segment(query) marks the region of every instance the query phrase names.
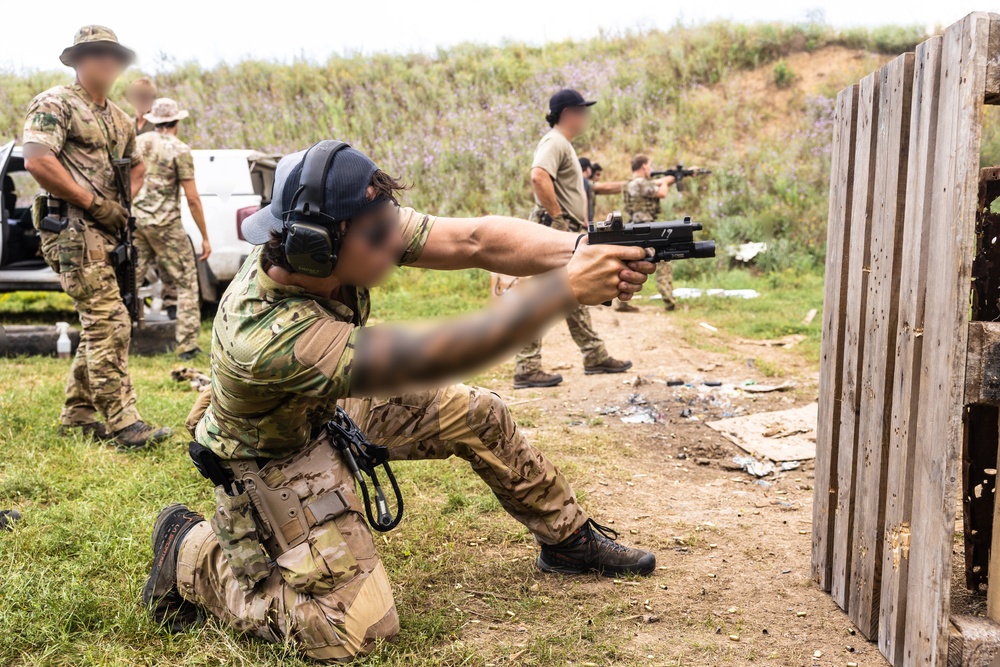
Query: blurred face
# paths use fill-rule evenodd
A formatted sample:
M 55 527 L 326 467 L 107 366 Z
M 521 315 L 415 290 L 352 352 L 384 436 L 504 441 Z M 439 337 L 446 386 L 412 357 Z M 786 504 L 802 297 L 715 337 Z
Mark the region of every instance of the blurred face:
M 650 162 L 646 162 L 639 171 L 645 178 L 649 178 L 653 170 Z
M 341 284 L 359 287 L 373 287 L 383 282 L 399 261 L 404 249 L 398 218 L 398 209 L 390 201 L 384 204 L 369 210 L 351 222 L 347 227 L 339 257 L 334 273 Z
M 111 49 L 97 46 L 89 49 L 80 54 L 74 61 L 74 66 L 79 80 L 89 92 L 107 95 L 115 81 L 125 69 L 126 65 L 119 54 Z
M 586 167 L 588 168 L 583 169 L 583 173 L 584 177 L 589 178 L 593 177 L 592 176 L 592 171 L 590 167 Z
M 600 181 L 602 175 L 602 171 L 596 171 L 592 173 L 591 178 L 594 182 Z
M 138 86 L 127 90 L 126 98 L 136 111 L 137 115 L 141 116 L 151 111 L 152 105 L 155 99 L 155 93 L 150 89 L 143 86 Z
M 567 129 L 572 136 L 579 136 L 585 132 L 589 123 L 590 111 L 590 107 L 570 107 L 563 110 L 560 116 L 560 124 Z

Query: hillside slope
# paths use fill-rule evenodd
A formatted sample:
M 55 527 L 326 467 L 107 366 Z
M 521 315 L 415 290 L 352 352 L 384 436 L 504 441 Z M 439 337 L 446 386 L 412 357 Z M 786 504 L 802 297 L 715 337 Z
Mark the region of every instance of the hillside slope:
M 333 58 L 322 64 L 246 62 L 205 70 L 191 63 L 154 76 L 162 94 L 173 96 L 193 112 L 181 133 L 195 147 L 251 147 L 284 153 L 333 135 L 370 152 L 379 163 L 414 185 L 406 197 L 413 205 L 443 214 L 526 213 L 530 207 L 527 178 L 533 146 L 546 128 L 543 116 L 548 95 L 568 85 L 597 100 L 592 131 L 577 142 L 578 153 L 594 157 L 605 166 L 606 178 L 625 178 L 632 153 L 648 152 L 659 166 L 680 162 L 708 166 L 716 170 L 670 207 L 701 218 L 721 243 L 753 239 L 777 240 L 779 252 L 769 253 L 763 269 L 816 266 L 824 247 L 832 98 L 838 90 L 924 38 L 921 29 L 896 27 L 839 32 L 821 24 L 787 25 L 714 23 L 702 26 L 532 47 L 514 44 L 502 47 L 460 46 L 434 54 Z M 35 93 L 66 78 L 62 74 L 42 73 L 20 76 L 0 74 L 0 136 L 17 136 L 25 106 Z M 1000 161 L 999 124 L 991 114 L 984 149 L 987 161 Z M 600 212 L 619 205 L 615 197 L 602 200 Z M 120 84 L 116 99 L 127 81 L 142 73 L 133 69 Z

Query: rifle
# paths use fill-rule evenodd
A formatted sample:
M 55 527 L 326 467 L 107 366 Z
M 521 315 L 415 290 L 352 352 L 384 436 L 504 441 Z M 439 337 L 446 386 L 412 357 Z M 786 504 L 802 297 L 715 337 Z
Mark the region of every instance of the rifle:
M 716 248 L 714 240 L 702 241 L 694 241 L 694 232 L 704 229 L 701 223 L 692 222 L 690 217 L 674 221 L 624 224 L 620 211 L 615 211 L 602 223 L 591 223 L 588 230 L 588 242 L 593 245 L 604 244 L 650 248 L 654 249 L 654 255 L 649 260 L 654 262 L 678 260 L 694 258 L 710 258 L 716 256 Z
M 678 164 L 677 168 L 651 172 L 651 178 L 657 178 L 667 176 L 674 176 L 676 187 L 679 192 L 683 191 L 682 182 L 684 178 L 693 176 L 711 174 L 711 171 L 703 168 L 693 168 L 685 169 L 682 164 Z
M 142 316 L 142 304 L 139 298 L 136 273 L 137 259 L 137 250 L 134 244 L 134 237 L 136 222 L 132 212 L 131 179 L 131 158 L 113 159 L 112 166 L 116 182 L 121 198 L 121 202 L 128 212 L 127 223 L 120 232 L 119 244 L 110 252 L 110 261 L 115 273 L 122 300 L 133 324 L 141 324 Z

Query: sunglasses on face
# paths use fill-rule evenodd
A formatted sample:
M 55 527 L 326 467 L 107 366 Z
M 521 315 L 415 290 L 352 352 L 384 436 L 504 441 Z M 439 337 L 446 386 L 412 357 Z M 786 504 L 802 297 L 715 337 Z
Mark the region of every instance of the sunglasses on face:
M 79 56 L 106 59 L 113 59 L 124 65 L 125 60 L 121 52 L 113 47 L 97 45 L 93 45 L 80 49 Z

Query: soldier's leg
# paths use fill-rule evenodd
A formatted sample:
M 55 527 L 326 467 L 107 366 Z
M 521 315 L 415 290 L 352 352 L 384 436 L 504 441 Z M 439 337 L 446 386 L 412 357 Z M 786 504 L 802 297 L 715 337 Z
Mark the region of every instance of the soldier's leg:
M 344 401 L 344 407 L 372 442 L 389 447 L 393 460 L 441 459 L 456 455 L 470 462 L 474 471 L 484 480 L 510 515 L 523 524 L 544 544 L 558 544 L 578 530 L 587 520 L 567 480 L 551 461 L 527 441 L 518 429 L 505 404 L 497 395 L 484 389 L 462 385 L 456 385 L 440 390 L 415 393 L 389 399 L 351 399 Z
M 398 633 L 399 624 L 388 576 L 378 556 L 370 530 L 364 520 L 349 471 L 335 455 L 333 465 L 320 470 L 310 467 L 295 474 L 282 467 L 287 487 L 297 490 L 299 484 L 321 485 L 328 489 L 341 488 L 354 509 L 310 529 L 308 540 L 278 557 L 269 574 L 248 591 L 241 588 L 222 544 L 208 521 L 197 524 L 182 540 L 177 558 L 177 586 L 183 598 L 200 606 L 236 630 L 272 641 L 289 640 L 310 659 L 346 663 L 357 655 L 372 652 L 378 639 L 391 639 Z
M 99 416 L 92 397 L 86 359 L 86 347 L 82 338 L 73 359 L 65 391 L 66 398 L 60 416 L 60 423 L 64 426 L 79 426 L 91 424 L 99 421 Z M 74 304 L 79 314 L 80 308 L 74 300 Z
M 152 232 L 148 227 L 136 228 L 133 238 L 133 242 L 137 252 L 138 261 L 136 267 L 136 276 L 138 285 L 141 287 L 150 268 L 156 264 L 156 255 L 153 246 L 149 241 L 149 237 Z
M 79 406 L 88 391 L 94 407 L 103 414 L 109 430 L 113 432 L 127 427 L 140 420 L 136 405 L 135 393 L 128 372 L 128 352 L 131 334 L 131 322 L 120 296 L 114 271 L 105 261 L 85 265 L 77 270 L 60 274 L 60 281 L 65 292 L 74 298 L 82 326 L 79 357 L 81 364 L 74 362 L 74 371 L 67 392 L 67 409 L 73 414 L 74 406 Z M 76 380 L 76 373 L 82 380 L 85 364 L 87 386 Z
M 515 357 L 515 375 L 527 375 L 542 370 L 541 358 L 542 340 L 540 337 L 531 342 L 517 353 Z
M 566 321 L 571 335 L 583 355 L 584 366 L 594 366 L 607 361 L 610 357 L 604 344 L 594 330 L 587 306 L 579 306 L 567 316 Z
M 660 262 L 657 266 L 655 277 L 657 288 L 663 299 L 663 304 L 667 310 L 674 310 L 676 307 L 676 301 L 673 295 L 673 288 L 672 281 L 673 275 L 671 262 Z
M 166 226 L 161 229 L 157 239 L 157 263 L 161 278 L 166 283 L 174 285 L 177 290 L 177 314 L 175 328 L 176 352 L 181 353 L 188 352 L 198 348 L 197 338 L 200 330 L 201 315 L 198 294 L 198 277 L 190 242 L 181 224 Z

